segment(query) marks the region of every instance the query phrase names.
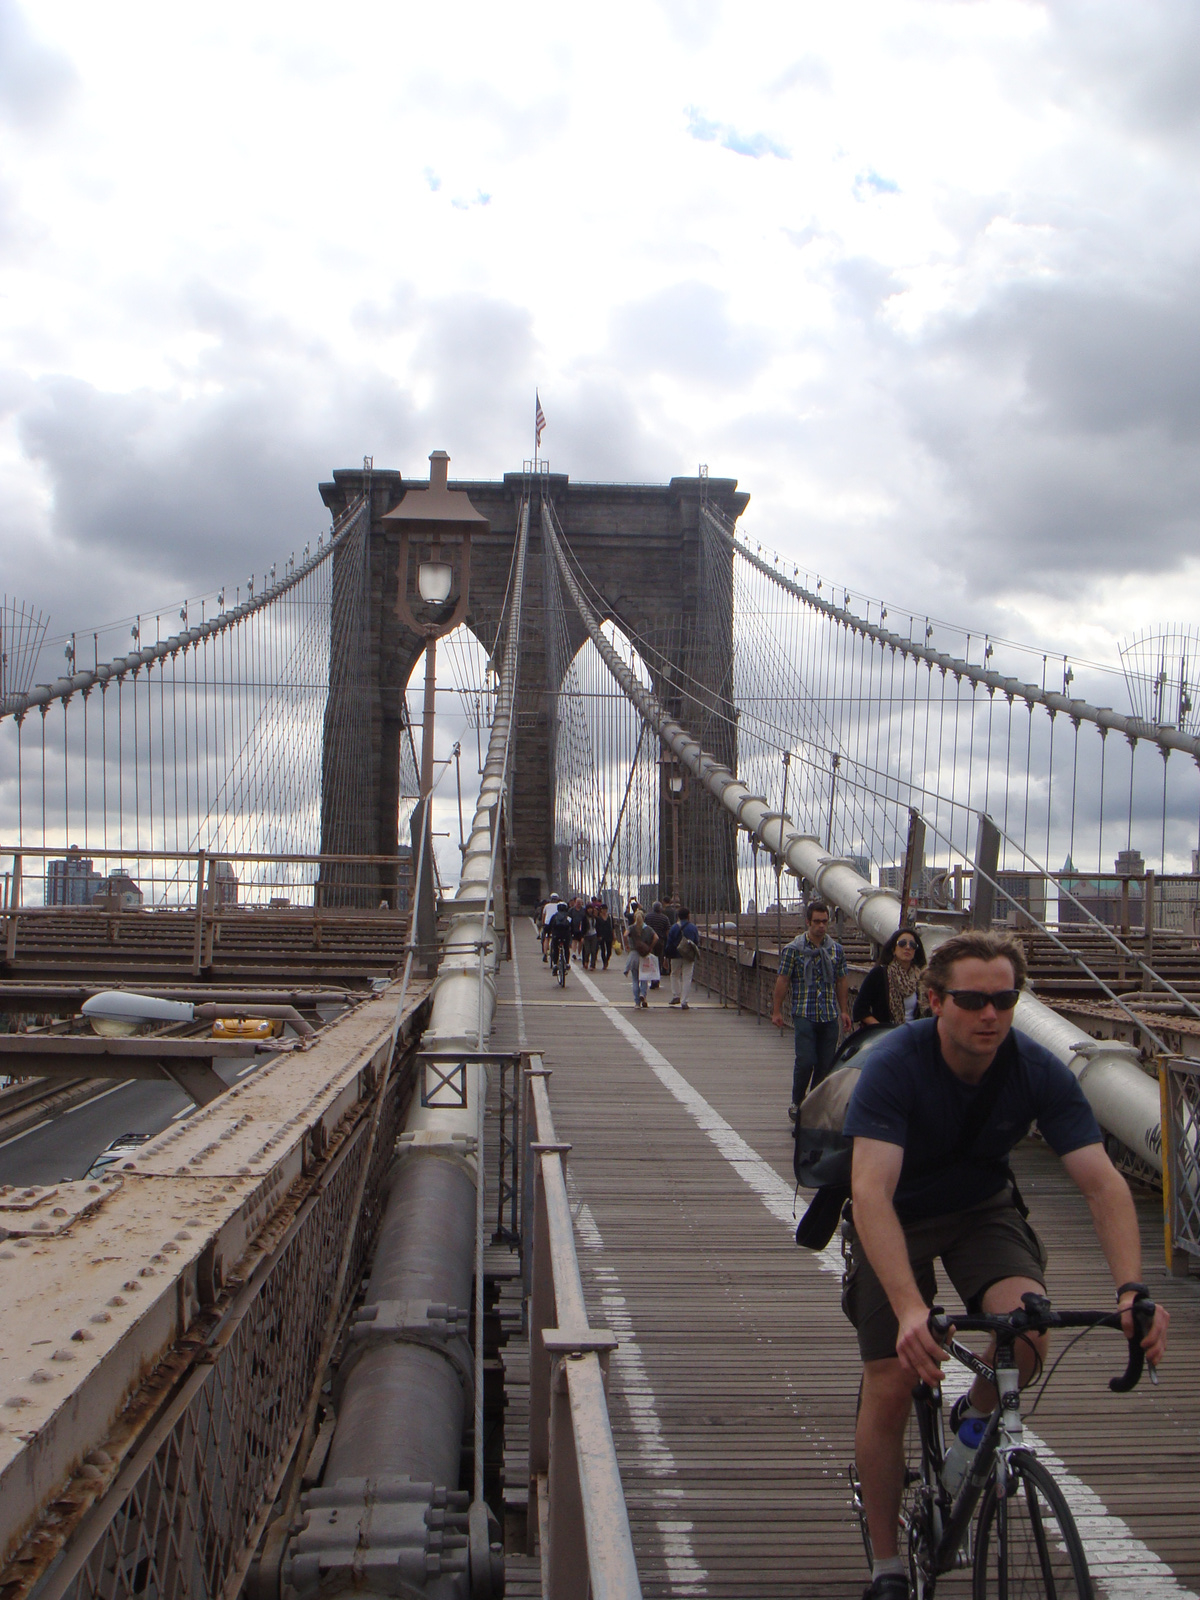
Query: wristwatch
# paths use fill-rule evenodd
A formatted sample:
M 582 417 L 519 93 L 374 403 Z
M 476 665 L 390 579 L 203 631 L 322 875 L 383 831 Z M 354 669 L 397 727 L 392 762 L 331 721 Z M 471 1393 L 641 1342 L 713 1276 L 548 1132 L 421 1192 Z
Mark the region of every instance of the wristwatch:
M 1131 1291 L 1134 1292 L 1135 1299 L 1149 1298 L 1149 1291 L 1145 1283 L 1131 1281 L 1123 1284 L 1116 1289 L 1116 1299 L 1118 1303 L 1123 1295 Z

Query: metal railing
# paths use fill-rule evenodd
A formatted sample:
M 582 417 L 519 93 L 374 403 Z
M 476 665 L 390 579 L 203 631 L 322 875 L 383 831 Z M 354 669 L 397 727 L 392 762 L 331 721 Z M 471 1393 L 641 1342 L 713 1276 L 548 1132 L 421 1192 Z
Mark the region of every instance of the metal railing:
M 91 1478 L 73 1482 L 54 1503 L 58 1519 L 40 1528 L 0 1578 L 4 1594 L 41 1600 L 117 1600 L 138 1594 L 193 1595 L 206 1600 L 230 1600 L 240 1592 L 248 1565 L 300 1436 L 307 1401 L 321 1373 L 321 1334 L 331 1316 L 340 1321 L 349 1307 L 382 1209 L 384 1182 L 413 1078 L 410 1053 L 392 1068 L 390 1043 L 376 1070 L 388 1075 L 374 1095 L 360 1102 L 356 1119 L 331 1157 L 319 1169 L 283 1229 L 266 1229 L 266 1245 L 244 1279 L 206 1311 L 123 1417 L 116 1433 L 130 1436 L 123 1450 L 109 1440 L 86 1456 Z M 335 1288 L 330 1263 L 346 1251 L 349 1270 Z M 371 1111 L 383 1108 L 377 1129 Z
M 1200 1060 L 1171 1056 L 1160 1063 L 1160 1086 L 1162 1098 L 1164 1230 L 1165 1257 L 1168 1270 L 1179 1277 L 1200 1269 Z
M 589 1326 L 562 1159 L 570 1147 L 557 1141 L 541 1056 L 531 1055 L 524 1077 L 524 1199 L 522 1223 L 529 1288 L 530 1377 L 530 1539 L 539 1541 L 544 1600 L 641 1600 L 641 1589 L 608 1410 L 606 1383 L 609 1356 L 618 1342 L 610 1331 Z

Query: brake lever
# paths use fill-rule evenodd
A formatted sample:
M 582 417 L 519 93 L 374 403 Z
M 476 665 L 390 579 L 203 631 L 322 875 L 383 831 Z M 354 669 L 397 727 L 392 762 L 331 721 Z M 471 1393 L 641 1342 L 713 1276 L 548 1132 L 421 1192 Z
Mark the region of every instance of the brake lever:
M 1141 1342 L 1153 1325 L 1156 1309 L 1154 1302 L 1146 1298 L 1134 1301 L 1131 1307 L 1134 1329 L 1133 1335 L 1129 1340 L 1129 1355 L 1125 1374 L 1109 1380 L 1110 1390 L 1117 1393 L 1128 1393 L 1139 1383 L 1144 1368 L 1148 1367 L 1152 1384 L 1157 1386 L 1158 1380 L 1154 1364 L 1146 1360 Z

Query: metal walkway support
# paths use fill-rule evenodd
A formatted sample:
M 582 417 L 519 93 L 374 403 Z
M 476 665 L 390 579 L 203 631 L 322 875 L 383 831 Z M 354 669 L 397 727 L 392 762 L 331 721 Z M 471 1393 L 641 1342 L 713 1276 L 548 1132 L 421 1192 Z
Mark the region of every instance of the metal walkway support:
M 532 1245 L 532 1283 L 530 1299 L 530 1526 L 541 1530 L 542 1595 L 548 1600 L 641 1600 L 641 1588 L 608 1411 L 606 1388 L 608 1359 L 618 1341 L 609 1330 L 590 1327 L 575 1248 L 573 1218 L 563 1169 L 567 1147 L 556 1140 L 541 1057 L 533 1056 L 525 1075 L 526 1189 L 533 1214 L 525 1216 L 526 1250 Z
M 828 852 L 817 836 L 800 832 L 785 814 L 771 810 L 766 798 L 755 794 L 664 711 L 655 694 L 640 684 L 608 643 L 564 553 L 549 505 L 542 503 L 543 536 L 588 633 L 616 681 L 667 749 L 749 833 L 798 876 L 812 883 L 825 899 L 845 911 L 874 942 L 883 945 L 900 924 L 901 904 L 894 891 L 870 885 L 854 864 Z M 1028 990 L 1021 995 L 1016 1015 L 1017 1024 L 1074 1071 L 1103 1128 L 1161 1173 L 1161 1116 L 1157 1083 L 1140 1070 L 1133 1047 L 1096 1040 L 1042 1004 Z M 928 946 L 949 935 L 949 930 L 929 930 Z
M 498 696 L 480 792 L 418 1062 L 421 1082 L 389 1176 L 387 1201 L 366 1299 L 349 1331 L 335 1396 L 337 1420 L 320 1484 L 300 1499 L 300 1529 L 280 1563 L 283 1581 L 299 1600 L 354 1594 L 425 1593 L 439 1600 L 484 1600 L 503 1591 L 503 1556 L 482 1495 L 482 1296 L 483 1106 L 487 1088 L 487 1047 L 495 1001 L 493 974 L 499 958 L 495 911 L 496 874 L 511 748 L 528 529 L 528 505 L 520 515 Z M 464 1423 L 473 1417 L 476 1461 L 474 1496 L 458 1490 Z M 476 1350 L 467 1344 L 474 1276 Z

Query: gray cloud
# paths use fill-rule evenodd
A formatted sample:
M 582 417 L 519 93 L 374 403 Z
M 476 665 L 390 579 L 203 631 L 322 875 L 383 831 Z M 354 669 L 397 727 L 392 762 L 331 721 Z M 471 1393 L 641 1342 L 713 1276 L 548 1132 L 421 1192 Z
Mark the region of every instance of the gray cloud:
M 612 349 L 618 361 L 630 372 L 660 371 L 683 380 L 715 384 L 742 381 L 752 376 L 767 360 L 769 344 L 763 331 L 735 326 L 729 318 L 726 295 L 712 286 L 693 281 L 674 285 L 617 311 L 612 318 Z
M 76 85 L 75 71 L 66 57 L 39 43 L 30 31 L 22 9 L 12 0 L 0 0 L 0 117 L 17 127 L 34 128 L 47 124 L 60 112 Z
M 894 370 L 904 363 L 895 391 L 913 433 L 940 468 L 958 515 L 954 518 L 959 554 L 976 570 L 990 569 L 997 588 L 1016 591 L 1035 581 L 1078 596 L 1092 579 L 1129 570 L 1167 572 L 1197 550 L 1200 531 L 1200 464 L 1193 444 L 1200 410 L 1200 301 L 1187 281 L 1159 298 L 1083 285 L 1019 286 L 1003 291 L 974 314 L 947 322 L 927 339 L 892 351 L 887 360 Z
M 1104 118 L 1116 115 L 1139 131 L 1161 137 L 1193 137 L 1200 127 L 1200 12 L 1190 0 L 1141 0 L 1134 6 L 1123 0 L 1048 0 L 1047 8 L 1053 27 L 1049 64 L 1059 69 L 1057 96 L 1069 103 L 1087 102 L 1090 110 Z
M 43 537 L 30 528 L 30 504 L 9 501 L 0 511 L 0 536 L 6 551 L 6 587 L 51 611 L 56 634 L 245 578 L 312 539 L 329 521 L 316 489 L 333 467 L 359 462 L 365 451 L 381 460 L 410 458 L 418 441 L 412 402 L 391 379 L 375 370 L 352 370 L 275 321 L 258 324 L 243 309 L 217 300 L 209 308 L 209 328 L 224 322 L 225 337 L 205 359 L 206 372 L 220 378 L 209 393 L 144 390 L 118 395 L 61 374 L 13 389 L 17 433 L 26 456 L 39 470 L 53 498 L 49 533 Z

